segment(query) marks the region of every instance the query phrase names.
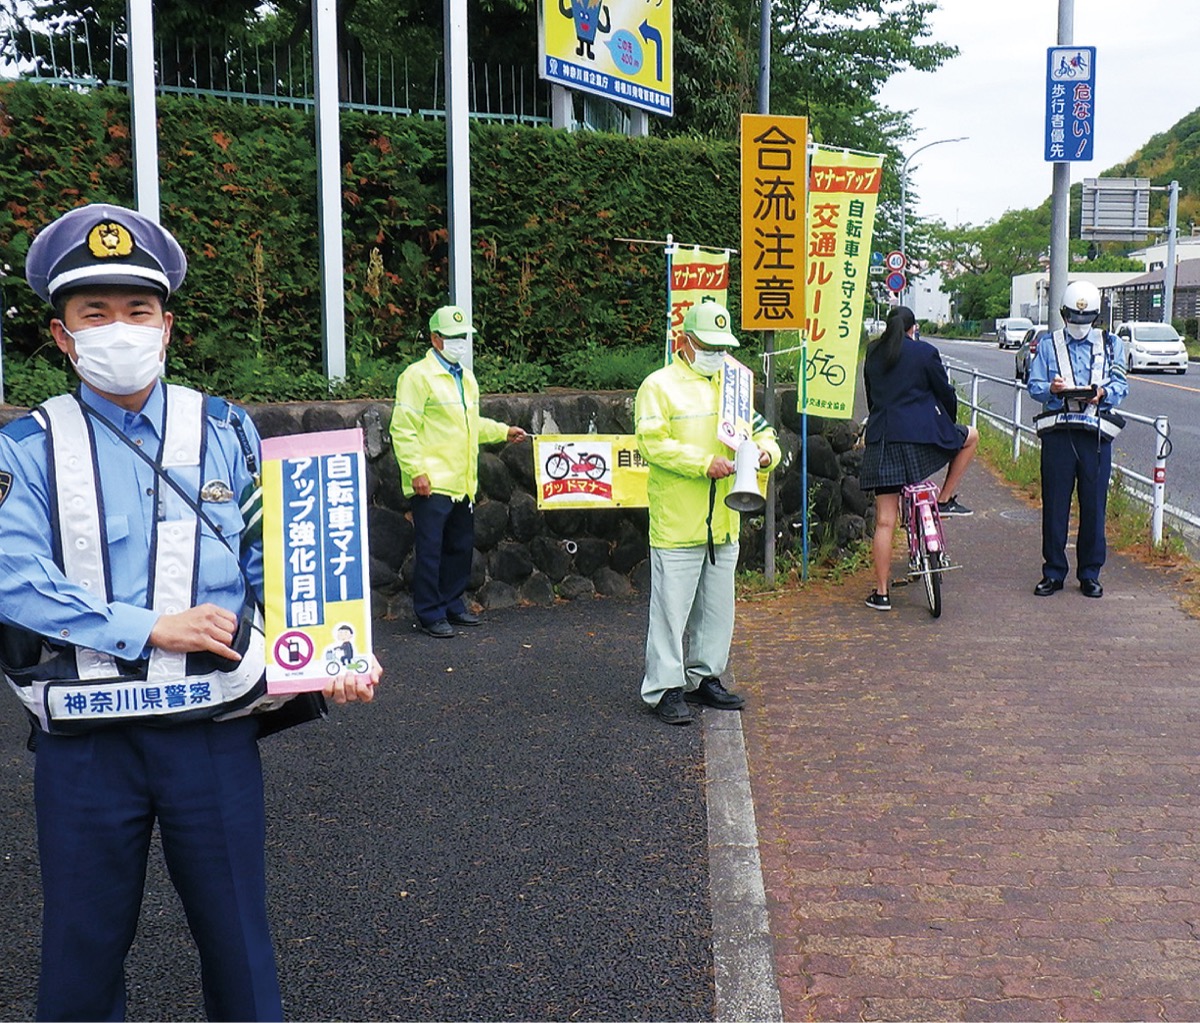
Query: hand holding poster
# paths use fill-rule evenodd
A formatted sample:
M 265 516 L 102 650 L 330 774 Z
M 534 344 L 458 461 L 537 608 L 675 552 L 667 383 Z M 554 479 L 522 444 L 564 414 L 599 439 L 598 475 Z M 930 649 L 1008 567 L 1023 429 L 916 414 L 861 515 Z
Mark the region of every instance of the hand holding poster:
M 373 662 L 370 605 L 368 538 L 366 526 L 365 466 L 361 428 L 263 439 L 263 519 L 267 679 L 269 694 L 282 694 L 324 689 L 331 679 L 344 673 L 368 674 Z

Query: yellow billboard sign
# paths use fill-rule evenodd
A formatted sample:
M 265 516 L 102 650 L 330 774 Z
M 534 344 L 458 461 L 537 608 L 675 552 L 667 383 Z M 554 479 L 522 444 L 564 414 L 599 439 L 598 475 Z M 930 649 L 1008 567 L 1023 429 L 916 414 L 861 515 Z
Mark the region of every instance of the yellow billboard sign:
M 741 325 L 744 330 L 798 329 L 804 325 L 806 170 L 807 118 L 744 114 L 741 118 Z
M 539 75 L 547 81 L 665 116 L 673 115 L 673 0 L 564 0 L 541 0 L 539 7 Z

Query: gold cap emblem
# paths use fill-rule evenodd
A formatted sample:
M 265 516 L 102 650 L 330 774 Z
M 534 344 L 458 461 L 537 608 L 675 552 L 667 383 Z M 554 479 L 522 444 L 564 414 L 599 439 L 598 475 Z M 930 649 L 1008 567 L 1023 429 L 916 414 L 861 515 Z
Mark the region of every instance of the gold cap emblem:
M 126 257 L 132 253 L 134 245 L 132 235 L 123 225 L 115 222 L 100 222 L 87 235 L 87 244 L 92 255 L 99 259 L 114 257 Z

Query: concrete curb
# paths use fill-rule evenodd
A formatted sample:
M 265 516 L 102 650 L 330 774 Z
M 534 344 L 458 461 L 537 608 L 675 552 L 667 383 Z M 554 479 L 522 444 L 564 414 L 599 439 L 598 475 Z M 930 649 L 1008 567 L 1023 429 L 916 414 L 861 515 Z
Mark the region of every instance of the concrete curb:
M 715 995 L 715 1020 L 775 1023 L 783 1018 L 774 965 L 774 952 L 758 847 L 758 835 L 741 722 L 741 714 L 707 709 L 702 712 L 705 752 Z

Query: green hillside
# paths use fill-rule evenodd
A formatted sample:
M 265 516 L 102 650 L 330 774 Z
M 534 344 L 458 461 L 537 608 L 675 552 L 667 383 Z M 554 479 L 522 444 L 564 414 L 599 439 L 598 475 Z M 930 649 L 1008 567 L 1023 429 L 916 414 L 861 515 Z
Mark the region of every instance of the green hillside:
M 1104 173 L 1105 177 L 1149 177 L 1154 186 L 1163 186 L 1176 179 L 1180 186 L 1178 221 L 1181 234 L 1188 234 L 1188 222 L 1200 222 L 1200 107 L 1183 118 L 1166 131 L 1154 136 L 1125 163 L 1117 165 Z M 1167 197 L 1165 193 L 1153 193 L 1151 223 L 1160 225 L 1166 222 Z

